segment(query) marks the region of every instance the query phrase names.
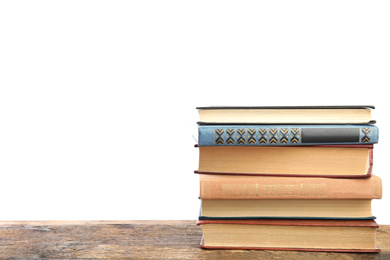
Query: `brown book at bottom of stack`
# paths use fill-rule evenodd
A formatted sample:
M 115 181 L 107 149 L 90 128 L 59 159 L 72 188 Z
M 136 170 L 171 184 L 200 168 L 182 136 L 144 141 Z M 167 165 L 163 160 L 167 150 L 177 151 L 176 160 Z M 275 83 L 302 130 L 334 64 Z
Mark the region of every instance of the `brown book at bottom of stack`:
M 376 247 L 375 243 L 377 224 L 374 220 L 299 220 L 287 219 L 283 220 L 279 219 L 243 220 L 231 219 L 233 220 L 199 220 L 197 224 L 202 225 L 203 235 L 201 247 L 207 249 L 248 249 L 281 250 L 316 251 L 341 252 L 381 252 Z

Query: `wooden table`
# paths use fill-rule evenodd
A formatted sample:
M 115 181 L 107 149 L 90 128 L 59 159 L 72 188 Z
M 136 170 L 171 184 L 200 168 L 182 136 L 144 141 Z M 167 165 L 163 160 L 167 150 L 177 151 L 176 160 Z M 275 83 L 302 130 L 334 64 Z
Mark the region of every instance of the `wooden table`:
M 48 259 L 59 258 L 63 259 L 76 258 L 121 258 L 142 259 L 146 258 L 165 259 L 262 259 L 351 259 L 390 259 L 390 226 L 382 226 L 378 229 L 377 238 L 377 246 L 382 249 L 382 253 L 372 254 L 330 253 L 283 251 L 239 250 L 206 250 L 198 248 L 201 237 L 201 228 L 195 225 L 195 220 L 189 221 L 4 221 L 0 222 L 0 259 L 19 258 L 43 258 Z

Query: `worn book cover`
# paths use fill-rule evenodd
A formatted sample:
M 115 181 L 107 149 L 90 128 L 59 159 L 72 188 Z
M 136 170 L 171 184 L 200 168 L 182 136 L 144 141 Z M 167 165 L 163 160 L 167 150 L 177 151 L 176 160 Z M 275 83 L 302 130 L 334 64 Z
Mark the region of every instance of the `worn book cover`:
M 220 220 L 199 220 L 196 224 L 202 226 L 203 235 L 200 247 L 207 249 L 249 249 L 272 250 L 313 251 L 338 252 L 360 252 L 373 253 L 382 251 L 375 246 L 376 230 L 379 226 L 374 220 L 313 220 L 279 219 L 243 220 Z
M 377 219 L 372 214 L 372 204 L 370 199 L 282 199 L 216 199 L 214 200 L 206 199 L 201 200 L 199 215 L 199 220 L 216 219 L 342 219 L 347 220 L 358 219 L 362 220 L 371 219 Z
M 373 157 L 373 149 L 374 145 L 366 144 L 364 145 L 339 145 L 285 146 L 234 146 L 230 147 L 224 146 L 208 146 L 198 147 L 199 151 L 199 166 L 195 173 L 203 174 L 228 175 L 252 175 L 271 176 L 310 177 L 366 178 L 372 175 Z
M 276 146 L 299 145 L 345 144 L 373 144 L 378 143 L 379 135 L 378 127 L 373 125 L 260 125 L 198 125 L 198 146 Z
M 326 178 L 267 176 L 246 176 L 224 175 L 216 175 L 200 174 L 200 199 L 382 199 L 382 181 L 380 177 L 373 175 L 369 178 L 359 178 L 355 179 L 339 178 Z
M 197 107 L 199 118 L 198 124 L 374 124 L 375 122 L 371 117 L 371 111 L 376 108 L 373 106 L 271 106 L 233 107 L 214 106 L 210 107 Z

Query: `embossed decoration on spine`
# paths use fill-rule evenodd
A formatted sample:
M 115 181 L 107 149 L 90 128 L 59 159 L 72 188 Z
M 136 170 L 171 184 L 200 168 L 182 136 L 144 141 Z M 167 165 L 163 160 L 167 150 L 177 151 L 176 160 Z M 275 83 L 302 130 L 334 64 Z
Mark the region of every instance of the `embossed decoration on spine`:
M 266 139 L 267 129 L 263 128 L 261 129 L 259 129 L 260 136 L 259 140 L 259 144 L 260 143 L 264 144 L 268 142 L 267 137 Z
M 228 144 L 234 144 L 235 142 L 233 138 L 232 137 L 233 133 L 234 135 L 234 129 L 227 129 L 226 132 L 229 136 L 226 142 Z
M 299 143 L 299 128 L 292 128 L 291 131 L 292 136 L 291 141 L 291 143 Z
M 369 143 L 370 141 L 370 136 L 369 138 L 370 132 L 370 128 L 362 128 L 362 133 L 365 135 L 362 137 L 362 141 L 361 142 L 365 143 Z
M 255 145 L 256 143 L 261 144 L 267 145 L 272 144 L 278 145 L 279 144 L 297 144 L 301 143 L 301 128 L 291 128 L 284 127 L 280 128 L 227 128 L 229 129 L 224 128 L 214 129 L 214 141 L 216 145 Z M 362 142 L 370 142 L 370 128 L 365 128 L 361 130 L 361 137 L 365 134 L 363 138 Z
M 281 128 L 280 131 L 280 132 L 282 135 L 281 140 L 280 138 L 280 143 L 288 143 L 288 140 L 289 142 L 287 135 L 286 137 L 287 133 L 288 135 L 289 129 L 285 128 Z
M 274 129 L 270 129 L 269 131 L 271 134 L 272 135 L 269 141 L 271 143 L 276 143 L 278 142 L 277 137 L 277 132 L 278 132 L 276 128 L 272 128 Z
M 224 139 L 223 141 L 222 134 L 224 133 L 224 129 L 216 129 L 215 132 L 217 135 L 217 137 L 215 141 L 216 144 L 224 144 Z
M 246 197 L 251 198 L 260 197 L 264 198 L 269 197 L 288 197 L 292 196 L 301 197 L 326 197 L 328 193 L 327 183 L 310 184 L 312 183 L 286 184 L 270 184 L 270 185 L 258 183 L 227 183 L 225 184 L 221 184 L 221 188 L 219 190 L 218 188 L 209 186 L 208 189 L 215 189 L 220 191 L 219 196 L 233 198 L 239 198 Z
M 240 135 L 237 141 L 238 144 L 245 144 L 245 140 L 243 136 L 245 133 L 245 129 L 237 129 L 237 133 Z
M 248 129 L 248 134 L 250 135 L 248 139 L 248 143 L 251 144 L 255 144 L 256 142 L 254 135 L 256 134 L 256 129 Z

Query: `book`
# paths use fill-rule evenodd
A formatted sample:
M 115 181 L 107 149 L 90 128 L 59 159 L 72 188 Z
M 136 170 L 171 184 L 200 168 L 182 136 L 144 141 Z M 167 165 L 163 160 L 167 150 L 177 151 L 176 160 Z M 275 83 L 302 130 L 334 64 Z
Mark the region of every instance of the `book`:
M 377 126 L 373 125 L 198 125 L 198 146 L 282 146 L 301 145 L 344 144 L 374 144 L 378 142 L 379 136 L 379 131 Z
M 214 174 L 255 175 L 273 176 L 271 175 L 288 176 L 338 177 L 347 177 L 351 178 L 368 177 L 371 175 L 373 160 L 373 145 L 323 145 L 321 146 L 280 146 L 276 147 L 266 146 L 258 146 L 254 147 L 248 146 L 217 147 L 213 146 L 199 147 L 199 166 L 195 173 L 206 174 Z
M 201 243 L 201 247 L 207 249 L 248 249 L 281 250 L 316 251 L 337 252 L 380 252 L 375 243 L 378 224 L 373 220 L 297 220 L 264 219 L 260 220 L 199 220 L 196 225 L 201 225 L 203 233 L 203 237 Z
M 232 200 L 237 199 L 314 199 L 378 199 L 382 198 L 382 181 L 380 177 L 373 175 L 369 178 L 358 178 L 354 179 L 342 178 L 325 178 L 270 176 L 245 176 L 200 174 L 200 199 L 205 200 L 228 199 Z
M 210 219 L 261 219 L 270 218 L 307 219 L 375 219 L 375 216 L 372 215 L 370 199 L 214 199 L 203 199 L 201 202 L 201 208 L 199 216 L 199 220 Z
M 376 121 L 372 120 L 371 111 L 376 108 L 373 106 L 267 106 L 237 107 L 231 107 L 216 106 L 212 107 L 197 107 L 199 118 L 198 124 L 372 124 Z

